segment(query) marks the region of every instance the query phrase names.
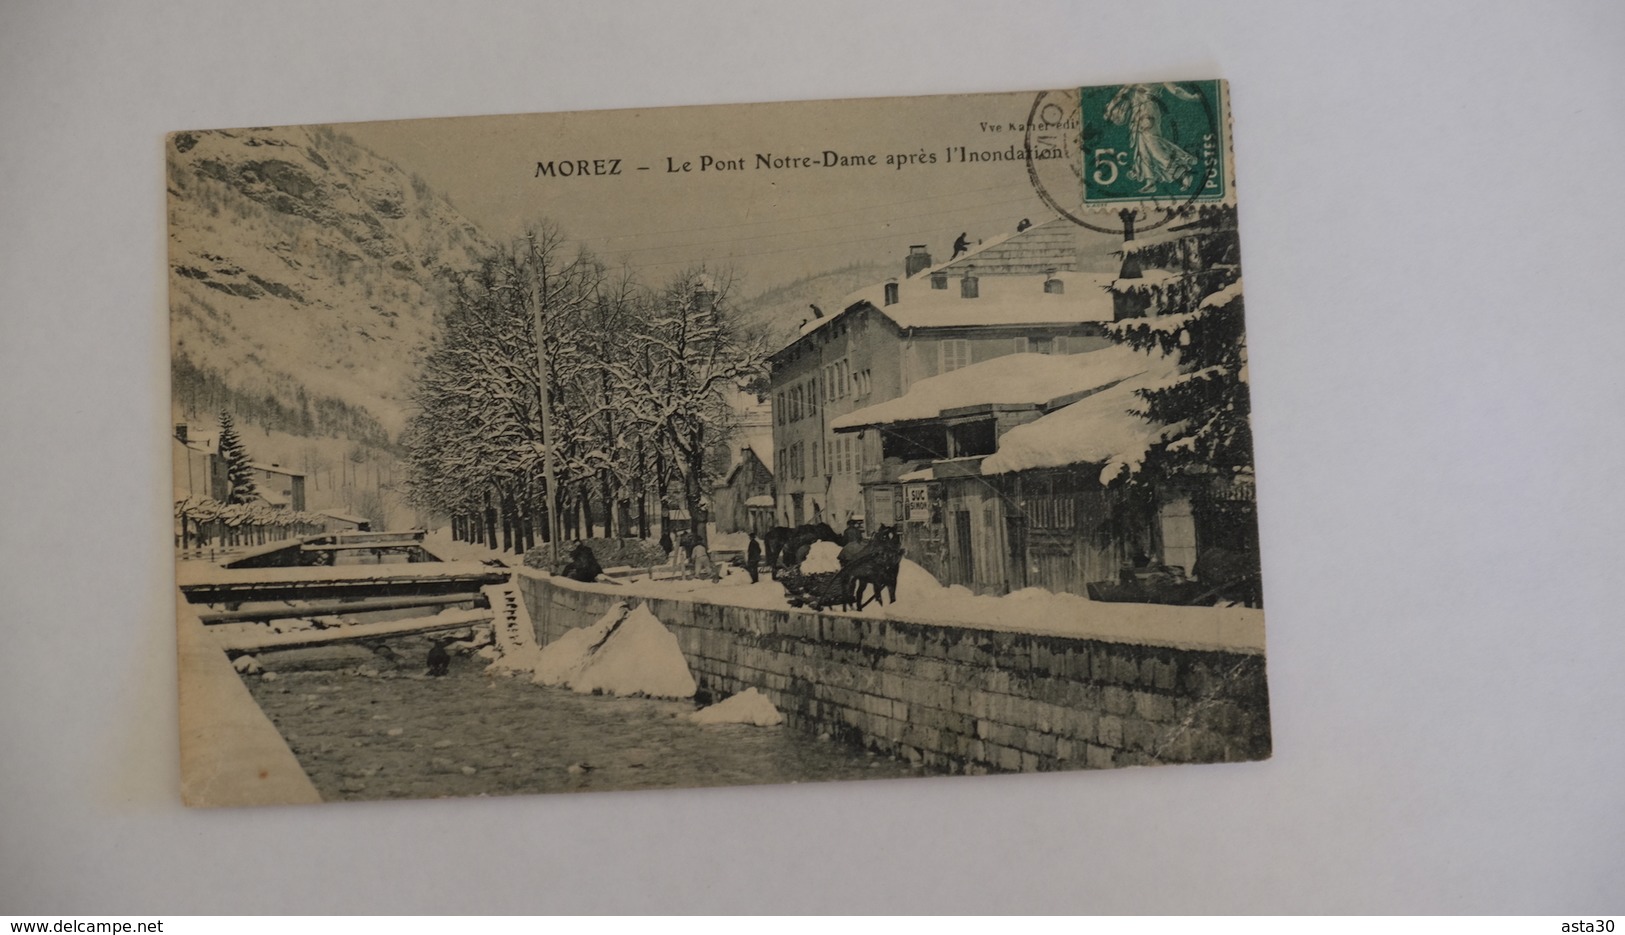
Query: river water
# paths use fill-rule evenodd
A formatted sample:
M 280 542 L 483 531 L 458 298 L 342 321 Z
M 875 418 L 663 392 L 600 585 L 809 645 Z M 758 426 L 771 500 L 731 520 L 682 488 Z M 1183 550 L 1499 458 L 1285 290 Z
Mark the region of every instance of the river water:
M 243 678 L 325 800 L 484 795 L 794 782 L 916 776 L 924 773 L 900 761 L 813 738 L 791 729 L 740 725 L 696 726 L 684 716 L 697 708 L 693 703 L 587 695 L 535 685 L 524 679 L 485 675 L 479 658 L 455 655 L 447 677 L 424 677 L 425 639 L 405 637 L 385 642 L 380 650 L 354 645 L 264 654 L 258 658 L 274 678 Z

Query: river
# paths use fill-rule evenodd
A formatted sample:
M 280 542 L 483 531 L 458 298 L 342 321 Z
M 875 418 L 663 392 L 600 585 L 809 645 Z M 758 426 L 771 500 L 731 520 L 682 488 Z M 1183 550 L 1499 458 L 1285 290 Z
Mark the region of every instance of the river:
M 924 775 L 906 763 L 811 737 L 786 727 L 764 728 L 741 725 L 698 726 L 684 716 L 696 709 L 694 703 L 587 695 L 536 685 L 524 679 L 485 675 L 483 659 L 455 655 L 447 677 L 423 676 L 427 640 L 405 637 L 383 642 L 378 650 L 355 645 L 263 654 L 259 659 L 274 678 L 247 676 L 244 680 L 325 800 L 488 795 L 839 780 Z

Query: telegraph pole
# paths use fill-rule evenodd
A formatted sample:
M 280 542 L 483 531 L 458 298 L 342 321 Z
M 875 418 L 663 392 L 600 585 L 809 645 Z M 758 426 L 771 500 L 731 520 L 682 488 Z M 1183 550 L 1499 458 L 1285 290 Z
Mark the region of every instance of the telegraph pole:
M 560 539 L 561 525 L 558 510 L 560 499 L 557 488 L 550 408 L 549 367 L 544 338 L 544 318 L 541 298 L 542 286 L 542 272 L 533 235 L 530 242 L 533 270 L 531 287 L 537 360 L 538 365 L 544 473 L 546 488 L 547 520 L 551 555 L 556 558 L 560 553 Z

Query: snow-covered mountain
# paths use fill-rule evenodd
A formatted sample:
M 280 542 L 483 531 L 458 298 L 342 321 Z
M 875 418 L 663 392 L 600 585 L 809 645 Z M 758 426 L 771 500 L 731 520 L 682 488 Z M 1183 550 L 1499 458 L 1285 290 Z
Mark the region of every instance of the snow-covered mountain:
M 432 338 L 436 292 L 447 287 L 440 268 L 471 269 L 487 243 L 478 228 L 421 181 L 330 128 L 317 126 L 175 133 L 168 140 L 171 313 L 177 416 L 196 418 L 225 403 L 239 410 L 241 419 L 302 436 L 342 436 L 381 445 L 397 435 L 406 418 L 407 395 L 417 360 Z

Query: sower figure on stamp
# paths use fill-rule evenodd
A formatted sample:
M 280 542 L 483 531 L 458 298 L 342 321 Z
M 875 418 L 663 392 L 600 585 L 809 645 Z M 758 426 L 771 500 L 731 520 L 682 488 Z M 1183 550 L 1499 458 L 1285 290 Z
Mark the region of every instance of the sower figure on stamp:
M 1122 87 L 1107 106 L 1105 115 L 1112 123 L 1128 126 L 1133 160 L 1126 174 L 1130 178 L 1144 183 L 1139 192 L 1152 194 L 1160 183 L 1177 183 L 1181 189 L 1189 189 L 1194 181 L 1194 170 L 1199 160 L 1163 135 L 1162 124 L 1166 108 L 1159 97 L 1157 87 L 1143 84 L 1130 84 Z M 1195 95 L 1170 83 L 1161 85 L 1168 93 L 1185 100 L 1195 100 Z
M 967 252 L 969 247 L 968 236 L 968 232 L 962 232 L 956 240 L 953 246 L 953 252 L 950 260 L 957 258 L 960 255 Z

